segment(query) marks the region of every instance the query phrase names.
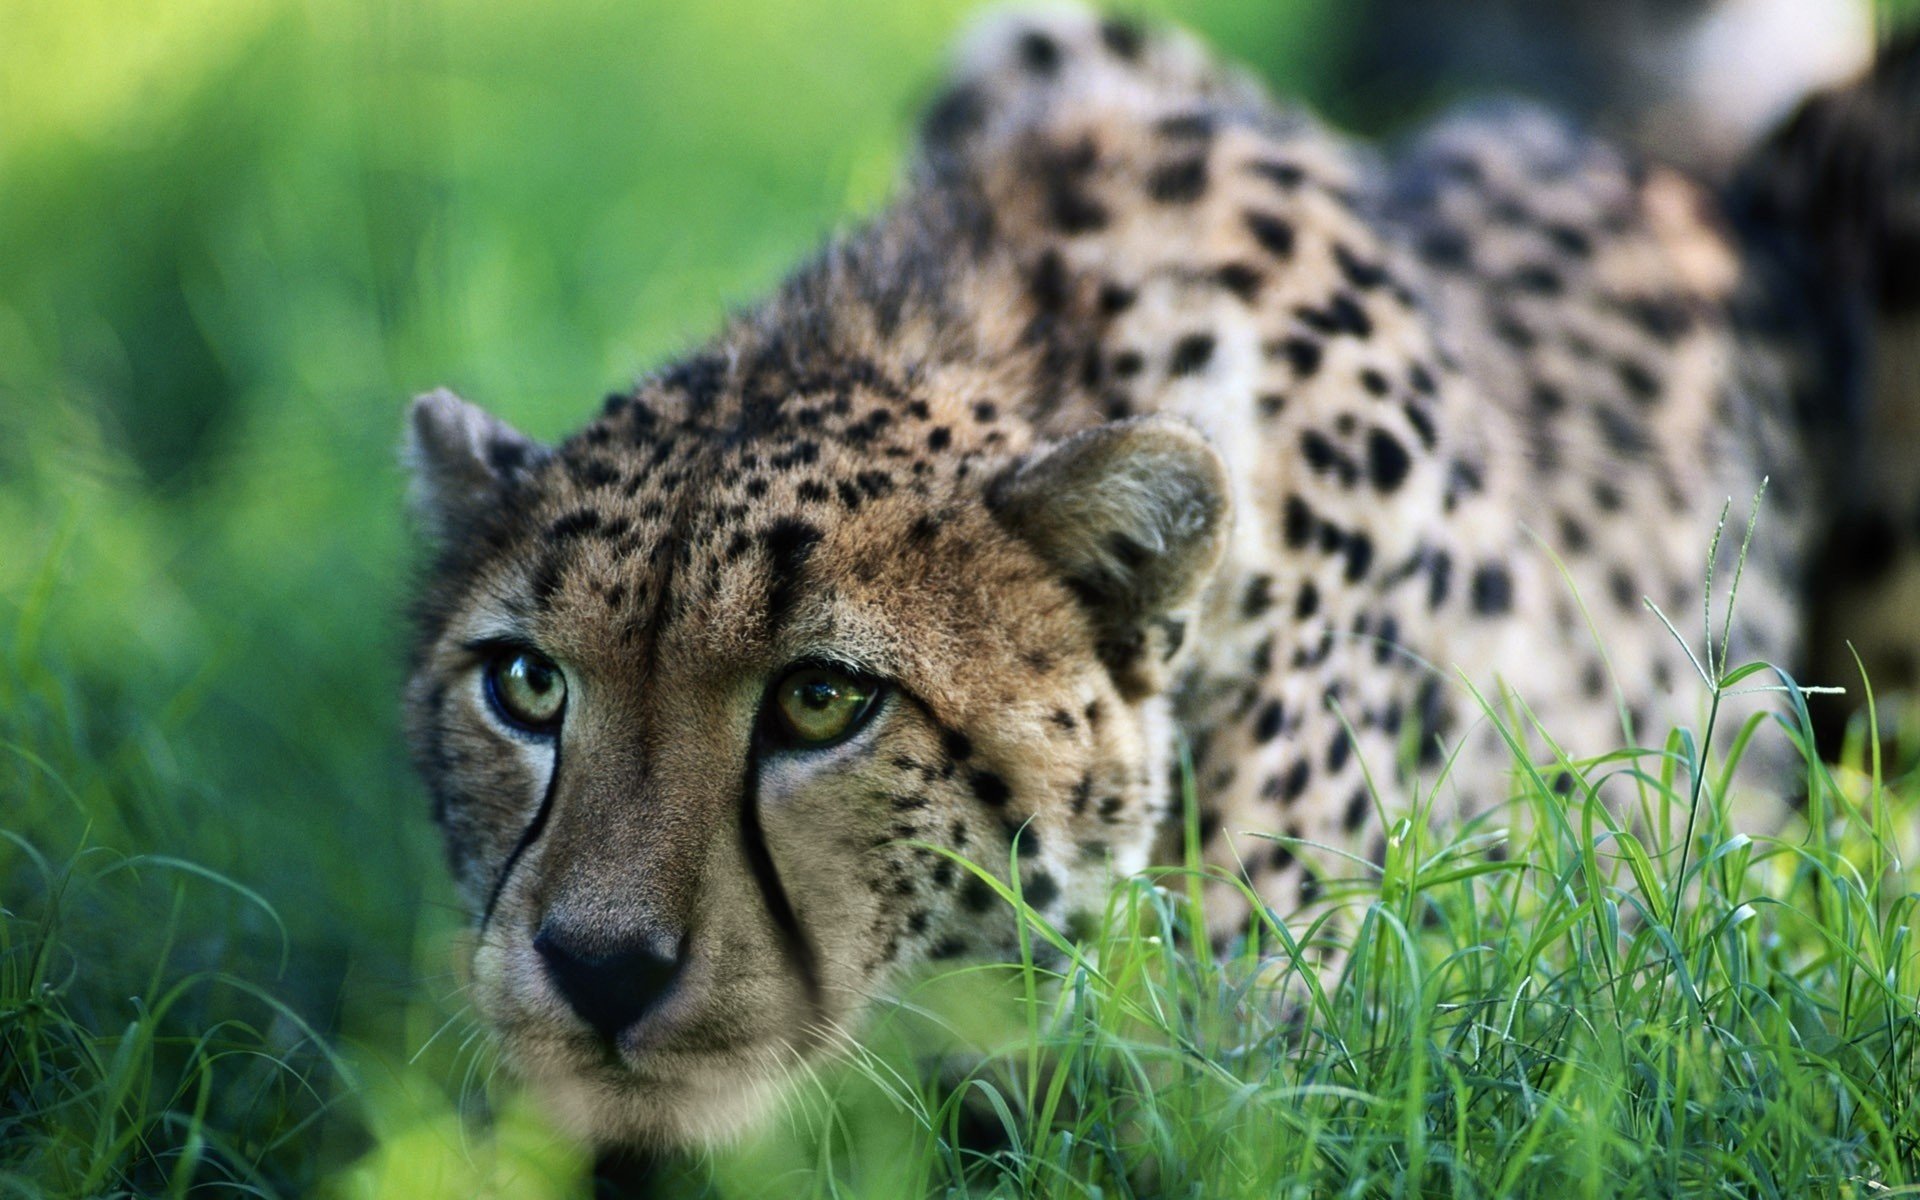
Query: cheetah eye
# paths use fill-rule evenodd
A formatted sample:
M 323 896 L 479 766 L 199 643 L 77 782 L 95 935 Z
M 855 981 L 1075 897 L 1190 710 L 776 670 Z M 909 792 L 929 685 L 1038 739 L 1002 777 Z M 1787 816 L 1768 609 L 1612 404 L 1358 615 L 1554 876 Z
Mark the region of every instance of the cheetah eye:
M 871 714 L 881 690 L 877 684 L 829 667 L 803 666 L 790 672 L 775 685 L 768 707 L 767 736 L 778 747 L 819 750 L 854 734 Z
M 557 730 L 564 710 L 567 690 L 565 677 L 552 661 L 532 650 L 504 648 L 489 660 L 485 669 L 485 684 L 488 700 L 501 718 L 510 725 L 527 733 L 548 736 Z

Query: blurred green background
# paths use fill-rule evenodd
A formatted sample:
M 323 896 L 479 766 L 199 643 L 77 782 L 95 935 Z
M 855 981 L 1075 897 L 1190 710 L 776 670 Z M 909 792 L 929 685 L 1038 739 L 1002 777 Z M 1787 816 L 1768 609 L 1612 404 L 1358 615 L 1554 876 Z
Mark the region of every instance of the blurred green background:
M 727 0 L 723 3 L 310 0 L 0 0 L 0 1194 L 158 1192 L 230 1178 L 279 1193 L 538 1194 L 568 1187 L 580 1166 L 512 1106 L 484 1124 L 491 1060 L 461 1013 L 453 950 L 460 922 L 397 731 L 409 551 L 396 449 L 404 399 L 447 384 L 542 438 L 562 434 L 636 374 L 704 336 L 727 307 L 753 299 L 825 232 L 885 199 L 945 43 L 973 6 L 960 0 Z M 1133 7 L 1172 13 L 1287 92 L 1343 115 L 1367 106 L 1333 87 L 1354 19 L 1339 0 L 1199 0 Z
M 234 1176 L 297 1194 L 379 1146 L 427 1172 L 386 1192 L 464 1194 L 476 1109 L 490 1062 L 460 1015 L 453 910 L 436 840 L 397 733 L 409 552 L 396 447 L 405 398 L 447 384 L 541 437 L 560 435 L 595 409 L 600 396 L 706 334 L 728 306 L 752 300 L 827 231 L 885 198 L 944 47 L 970 4 L 729 0 L 725 4 L 170 0 L 0 0 L 0 1097 L 0 1192 L 152 1190 Z M 1322 0 L 1184 5 L 1178 15 L 1291 89 L 1314 92 L 1338 22 Z

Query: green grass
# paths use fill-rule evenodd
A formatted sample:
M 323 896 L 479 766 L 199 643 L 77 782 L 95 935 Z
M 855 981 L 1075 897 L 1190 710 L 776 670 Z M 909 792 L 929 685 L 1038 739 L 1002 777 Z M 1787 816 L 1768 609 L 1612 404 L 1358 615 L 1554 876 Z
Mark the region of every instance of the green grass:
M 832 224 L 881 201 L 939 50 L 968 4 L 506 4 L 259 1 L 0 0 L 0 723 L 0 1195 L 559 1196 L 577 1194 L 587 1165 L 504 1080 L 461 999 L 453 948 L 460 922 L 396 732 L 407 555 L 394 450 L 403 398 L 446 382 L 543 437 L 576 424 L 603 391 L 688 344 L 775 278 Z M 1521 772 L 1511 808 L 1437 837 L 1408 822 L 1382 871 L 1327 882 L 1355 952 L 1321 995 L 1288 969 L 1278 926 L 1221 959 L 1183 951 L 1194 890 L 1177 871 L 1117 891 L 1111 920 L 1066 955 L 1035 927 L 1036 965 L 984 968 L 920 985 L 883 1015 L 866 1055 L 821 1074 L 765 1136 L 685 1169 L 730 1196 L 934 1192 L 1213 1196 L 1335 1192 L 1660 1191 L 1712 1186 L 1750 1194 L 1911 1184 L 1915 1168 L 1912 870 L 1891 860 L 1892 834 L 1920 830 L 1911 781 L 1855 746 L 1848 768 L 1807 772 L 1814 821 L 1772 839 L 1733 838 L 1707 785 L 1689 860 L 1611 829 L 1593 794 L 1692 801 L 1694 737 L 1588 764 L 1565 823 L 1540 778 Z M 1207 0 L 1179 13 L 1293 93 L 1324 101 L 1340 5 Z M 1008 1125 L 1000 1154 L 948 1133 Z M 1486 853 L 1505 825 L 1520 829 L 1499 863 Z

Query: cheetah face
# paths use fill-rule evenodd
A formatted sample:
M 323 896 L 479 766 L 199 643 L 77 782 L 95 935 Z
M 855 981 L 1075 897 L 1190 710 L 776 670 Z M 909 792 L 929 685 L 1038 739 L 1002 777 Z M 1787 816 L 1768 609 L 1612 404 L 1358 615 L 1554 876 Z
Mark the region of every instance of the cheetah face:
M 407 697 L 411 739 L 474 924 L 472 994 L 512 1062 L 565 1120 L 599 1142 L 691 1143 L 725 1137 L 751 1120 L 797 1068 L 846 1043 L 864 1009 L 903 965 L 1005 951 L 1015 931 L 1010 910 L 960 858 L 1001 879 L 1017 872 L 1027 901 L 1052 921 L 1100 904 L 1108 871 L 1141 868 L 1166 805 L 1163 699 L 1185 626 L 1221 553 L 1228 523 L 1222 465 L 1198 434 L 1170 418 L 1123 422 L 1050 446 L 1017 429 L 970 441 L 946 433 L 939 404 L 852 389 L 841 421 L 740 414 L 712 396 L 698 407 L 666 385 L 627 401 L 558 449 L 543 448 L 444 392 L 416 402 L 412 431 L 420 513 L 439 552 L 419 606 L 421 631 Z M 933 443 L 940 455 L 888 453 Z

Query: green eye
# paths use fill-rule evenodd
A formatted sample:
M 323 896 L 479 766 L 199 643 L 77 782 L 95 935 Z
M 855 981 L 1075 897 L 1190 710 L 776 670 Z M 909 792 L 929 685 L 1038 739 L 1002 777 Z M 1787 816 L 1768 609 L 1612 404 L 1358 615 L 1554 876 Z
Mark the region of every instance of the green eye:
M 528 732 L 547 734 L 557 728 L 565 706 L 566 678 L 552 661 L 528 649 L 502 652 L 489 662 L 486 669 L 486 688 L 489 700 L 505 721 Z
M 826 667 L 803 667 L 788 674 L 775 687 L 771 704 L 772 734 L 777 742 L 804 748 L 819 748 L 848 736 L 861 725 L 872 709 L 879 690 L 874 684 Z

